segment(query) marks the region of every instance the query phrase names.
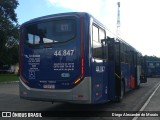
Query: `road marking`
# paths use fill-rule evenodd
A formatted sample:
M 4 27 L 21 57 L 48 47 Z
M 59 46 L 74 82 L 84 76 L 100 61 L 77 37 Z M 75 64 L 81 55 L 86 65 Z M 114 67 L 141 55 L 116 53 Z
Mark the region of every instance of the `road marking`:
M 156 92 L 160 86 L 160 81 L 159 83 L 155 90 L 154 91 L 147 100 L 139 111 L 139 112 L 144 111 L 144 110 L 147 106 L 153 96 Z M 135 117 L 131 120 L 137 120 L 138 118 L 139 117 Z

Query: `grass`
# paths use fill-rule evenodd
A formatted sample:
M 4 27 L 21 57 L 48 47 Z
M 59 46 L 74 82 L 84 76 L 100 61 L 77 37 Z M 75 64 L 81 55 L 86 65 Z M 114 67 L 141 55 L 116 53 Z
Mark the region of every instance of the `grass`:
M 5 73 L 7 74 L 0 74 L 0 83 L 3 82 L 9 82 L 14 81 L 18 81 L 18 75 L 16 74 L 9 74 Z

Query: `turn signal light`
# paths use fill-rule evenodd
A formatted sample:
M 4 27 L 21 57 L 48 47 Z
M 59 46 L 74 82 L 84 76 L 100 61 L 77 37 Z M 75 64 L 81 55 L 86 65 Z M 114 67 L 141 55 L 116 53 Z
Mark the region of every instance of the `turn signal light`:
M 74 83 L 75 84 L 76 84 L 82 79 L 80 78 L 79 78 L 75 80 Z

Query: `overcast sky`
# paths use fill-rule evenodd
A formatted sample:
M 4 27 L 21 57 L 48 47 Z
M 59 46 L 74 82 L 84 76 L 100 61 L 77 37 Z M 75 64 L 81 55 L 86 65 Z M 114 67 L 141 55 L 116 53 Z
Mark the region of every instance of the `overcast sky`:
M 160 15 L 158 12 L 160 11 L 160 7 L 159 6 L 160 0 L 119 0 L 121 4 L 120 9 L 120 20 L 121 24 L 120 29 L 120 35 L 123 39 L 145 55 L 156 55 L 154 56 L 160 57 L 160 50 L 159 43 L 160 39 L 159 37 L 160 19 Z M 86 12 L 90 13 L 101 22 L 109 29 L 113 32 L 116 33 L 117 8 L 117 4 L 118 0 L 18 0 L 19 4 L 20 4 L 16 10 L 19 23 L 20 24 L 34 18 L 46 15 L 58 13 L 69 12 Z

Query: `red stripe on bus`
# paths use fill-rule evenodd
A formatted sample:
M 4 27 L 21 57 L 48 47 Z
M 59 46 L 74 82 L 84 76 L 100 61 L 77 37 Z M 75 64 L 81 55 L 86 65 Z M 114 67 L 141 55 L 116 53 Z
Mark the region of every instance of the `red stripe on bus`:
M 81 78 L 84 77 L 84 40 L 83 27 L 83 17 L 81 15 L 80 20 L 81 25 L 80 23 L 81 27 L 80 25 L 81 31 L 81 76 L 82 74 Z

